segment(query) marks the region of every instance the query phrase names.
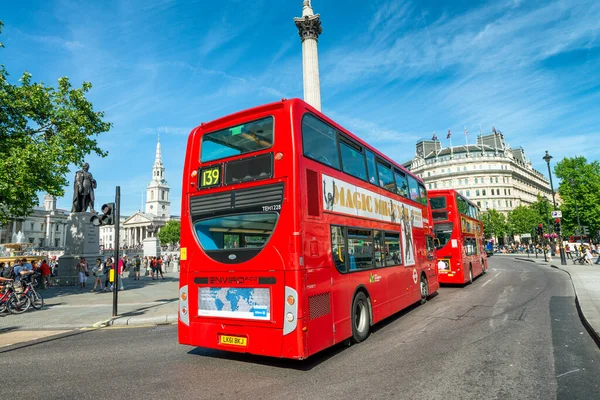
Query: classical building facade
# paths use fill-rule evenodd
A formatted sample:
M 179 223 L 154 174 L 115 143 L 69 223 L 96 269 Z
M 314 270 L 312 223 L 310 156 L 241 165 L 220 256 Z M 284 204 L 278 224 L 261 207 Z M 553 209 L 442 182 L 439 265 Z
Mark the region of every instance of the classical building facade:
M 443 148 L 438 140 L 421 140 L 416 145 L 416 157 L 404 165 L 423 179 L 428 189 L 453 188 L 473 201 L 483 210 L 495 209 L 505 214 L 520 205 L 524 206 L 535 203 L 538 193 L 552 202 L 552 194 L 548 180 L 544 175 L 533 168 L 530 160 L 526 158 L 523 147 L 512 149 L 506 142 L 502 133 L 495 131 L 491 134 L 479 136 L 475 145 L 465 145 Z
M 32 213 L 25 217 L 17 217 L 7 224 L 0 227 L 0 246 L 4 243 L 12 243 L 17 235 L 22 236 L 23 242 L 30 243 L 33 249 L 61 249 L 64 247 L 66 238 L 66 222 L 70 211 L 56 208 L 56 197 L 47 194 L 44 198 L 44 206 L 34 208 Z

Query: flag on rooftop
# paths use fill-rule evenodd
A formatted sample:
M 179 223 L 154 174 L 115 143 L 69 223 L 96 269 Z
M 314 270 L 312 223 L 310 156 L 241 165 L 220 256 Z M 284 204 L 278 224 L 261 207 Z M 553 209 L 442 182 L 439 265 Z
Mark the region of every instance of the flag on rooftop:
M 495 135 L 497 132 L 494 126 L 492 127 L 492 131 Z
M 435 131 L 434 130 L 433 136 L 431 140 L 436 141 L 437 141 L 437 135 Z
M 449 128 L 447 135 L 447 139 L 451 138 L 451 131 Z

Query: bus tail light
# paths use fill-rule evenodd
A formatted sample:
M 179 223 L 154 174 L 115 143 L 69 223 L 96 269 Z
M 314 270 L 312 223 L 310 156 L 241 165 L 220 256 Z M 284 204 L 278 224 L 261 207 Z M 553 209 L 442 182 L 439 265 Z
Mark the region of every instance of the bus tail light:
M 180 288 L 179 293 L 179 320 L 186 325 L 189 326 L 190 322 L 189 321 L 188 295 L 188 287 L 189 286 L 185 285 Z
M 292 332 L 296 329 L 297 325 L 298 306 L 296 300 L 298 296 L 296 291 L 290 287 L 285 286 L 285 298 L 286 300 L 284 310 L 284 315 L 285 317 L 283 331 L 283 335 L 286 335 Z

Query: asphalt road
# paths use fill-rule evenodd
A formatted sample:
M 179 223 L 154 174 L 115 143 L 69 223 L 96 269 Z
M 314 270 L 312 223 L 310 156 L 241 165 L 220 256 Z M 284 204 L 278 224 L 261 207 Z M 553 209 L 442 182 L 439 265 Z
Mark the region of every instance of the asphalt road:
M 188 399 L 241 398 L 282 399 L 390 398 L 399 399 L 600 399 L 600 351 L 580 322 L 575 306 L 573 289 L 567 274 L 555 269 L 505 258 L 491 257 L 489 273 L 465 288 L 445 287 L 425 305 L 411 308 L 377 326 L 367 341 L 351 347 L 338 346 L 302 362 L 266 358 L 220 352 L 177 345 L 176 326 L 161 326 L 153 328 L 118 329 L 114 328 L 79 332 L 51 340 L 0 350 L 0 369 L 3 375 L 2 393 L 6 398 L 83 399 L 122 398 L 166 399 L 178 397 Z

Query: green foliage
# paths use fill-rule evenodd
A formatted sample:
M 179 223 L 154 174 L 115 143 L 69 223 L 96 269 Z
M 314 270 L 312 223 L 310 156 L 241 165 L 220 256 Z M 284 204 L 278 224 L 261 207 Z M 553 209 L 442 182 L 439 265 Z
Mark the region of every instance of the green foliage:
M 173 244 L 177 244 L 180 240 L 180 222 L 175 220 L 169 220 L 165 226 L 161 228 L 160 232 L 158 233 L 158 237 L 162 245 Z
M 499 237 L 499 238 L 503 237 L 507 232 L 507 225 L 505 216 L 501 213 L 494 209 L 490 209 L 482 213 L 482 221 L 484 225 L 484 233 L 486 238 Z
M 600 230 L 600 164 L 598 161 L 588 162 L 585 157 L 574 157 L 572 158 L 565 158 L 556 164 L 554 171 L 555 175 L 561 180 L 558 191 L 562 200 L 561 209 L 563 215 L 562 222 L 562 231 L 566 234 L 570 234 L 574 233 L 577 226 L 577 210 L 578 208 L 580 222 L 582 226 L 589 226 L 591 235 L 594 239 L 596 231 Z
M 0 223 L 5 222 L 14 216 L 20 216 L 29 214 L 38 201 L 38 192 L 42 191 L 57 196 L 64 196 L 63 187 L 69 184 L 66 178 L 70 164 L 80 165 L 87 154 L 94 153 L 103 157 L 108 154 L 99 148 L 95 137 L 111 128 L 112 124 L 103 121 L 104 112 L 94 112 L 92 104 L 86 98 L 86 94 L 92 87 L 91 83 L 85 81 L 80 88 L 73 88 L 66 76 L 59 79 L 57 88 L 34 82 L 30 73 L 24 72 L 17 84 L 11 84 L 8 80 L 9 75 L 4 66 L 0 64 Z M 0 32 L 3 25 L 0 20 Z
M 532 231 L 537 224 L 541 222 L 537 210 L 531 206 L 518 206 L 508 213 L 507 223 L 508 221 L 508 231 L 510 235 L 514 235 L 528 233 L 532 233 Z

